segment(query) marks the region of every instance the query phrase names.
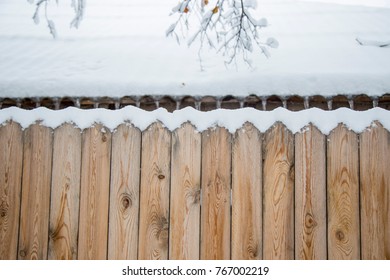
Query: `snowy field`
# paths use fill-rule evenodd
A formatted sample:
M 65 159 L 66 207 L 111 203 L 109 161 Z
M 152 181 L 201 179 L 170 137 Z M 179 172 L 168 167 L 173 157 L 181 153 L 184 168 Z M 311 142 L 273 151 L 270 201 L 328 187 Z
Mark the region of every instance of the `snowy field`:
M 62 0 L 58 8 L 54 5 L 48 10 L 57 27 L 58 39 L 52 40 L 43 17 L 39 25 L 34 24 L 32 18 L 34 7 L 25 0 L 0 0 L 0 97 L 65 96 L 180 95 L 228 95 L 245 96 L 250 94 L 265 95 L 287 95 L 298 94 L 304 96 L 320 94 L 325 96 L 341 94 L 365 94 L 376 96 L 390 92 L 390 47 L 362 46 L 357 43 L 356 38 L 371 41 L 390 42 L 390 0 L 312 0 L 308 1 L 286 0 L 259 0 L 257 14 L 268 19 L 270 27 L 263 29 L 264 38 L 275 37 L 280 43 L 279 49 L 271 49 L 271 58 L 267 59 L 259 53 L 253 55 L 253 70 L 243 64 L 226 68 L 222 57 L 213 51 L 203 52 L 203 64 L 206 71 L 200 71 L 197 46 L 187 47 L 186 43 L 178 45 L 174 39 L 165 37 L 165 32 L 174 19 L 169 17 L 170 10 L 178 0 L 109 0 L 87 0 L 86 15 L 78 30 L 68 28 L 73 16 L 68 1 Z

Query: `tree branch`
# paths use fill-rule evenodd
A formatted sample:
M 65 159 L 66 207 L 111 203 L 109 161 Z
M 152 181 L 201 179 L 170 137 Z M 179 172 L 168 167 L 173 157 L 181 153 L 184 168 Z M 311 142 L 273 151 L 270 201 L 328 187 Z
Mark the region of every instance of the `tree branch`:
M 178 41 L 181 39 L 177 36 L 176 29 L 179 23 L 184 17 L 189 25 L 189 14 L 197 12 L 203 15 L 195 31 L 188 41 L 189 46 L 193 44 L 198 39 L 200 43 L 200 49 L 201 51 L 206 41 L 211 47 L 216 49 L 218 54 L 221 50 L 226 58 L 225 63 L 229 64 L 236 60 L 239 53 L 242 53 L 243 60 L 250 65 L 249 54 L 253 52 L 253 45 L 258 46 L 261 52 L 268 58 L 269 54 L 268 48 L 275 48 L 278 44 L 276 40 L 272 38 L 264 42 L 259 40 L 258 30 L 268 25 L 265 19 L 256 20 L 251 14 L 249 10 L 255 8 L 256 4 L 256 0 L 201 0 L 201 5 L 197 6 L 198 1 L 191 0 L 187 0 L 178 4 L 173 10 L 172 15 L 178 14 L 178 18 L 176 22 L 170 26 L 167 32 L 167 36 L 171 35 L 175 35 Z M 191 22 L 193 26 L 197 23 Z

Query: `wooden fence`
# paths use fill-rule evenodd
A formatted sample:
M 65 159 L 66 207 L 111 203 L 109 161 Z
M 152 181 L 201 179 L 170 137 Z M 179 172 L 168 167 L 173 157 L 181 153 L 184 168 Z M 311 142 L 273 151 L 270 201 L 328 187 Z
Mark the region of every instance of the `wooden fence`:
M 81 131 L 68 123 L 55 130 L 36 124 L 23 131 L 16 122 L 0 127 L 0 259 L 279 259 L 390 259 L 390 134 L 378 124 L 359 135 L 340 125 L 327 137 L 311 126 L 301 133 L 294 135 L 281 124 L 277 124 L 265 133 L 261 133 L 249 123 L 233 135 L 223 128 L 215 128 L 199 133 L 188 123 L 171 133 L 157 122 L 143 132 L 124 123 L 113 134 L 100 125 Z

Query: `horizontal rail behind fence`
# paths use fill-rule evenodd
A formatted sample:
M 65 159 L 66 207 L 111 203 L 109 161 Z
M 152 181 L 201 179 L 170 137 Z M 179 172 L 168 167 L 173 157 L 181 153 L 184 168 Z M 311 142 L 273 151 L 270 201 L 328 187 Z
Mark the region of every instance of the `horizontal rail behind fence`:
M 68 123 L 54 130 L 35 124 L 24 130 L 15 122 L 0 127 L 0 259 L 390 259 L 390 134 L 379 124 L 357 134 L 340 125 L 327 136 L 312 126 L 294 135 L 281 124 L 277 124 L 262 134 L 250 124 L 246 124 L 233 135 L 223 128 L 215 128 L 199 133 L 188 123 L 171 133 L 157 122 L 143 132 L 129 125 L 122 125 L 113 133 L 99 125 L 81 131 Z
M 52 97 L 0 98 L 0 109 L 16 106 L 25 109 L 31 109 L 42 107 L 57 110 L 69 107 L 76 107 L 84 109 L 103 108 L 114 110 L 129 106 L 135 106 L 145 110 L 150 111 L 160 108 L 164 108 L 170 112 L 187 107 L 192 107 L 201 111 L 208 111 L 221 108 L 224 109 L 235 109 L 249 107 L 264 111 L 270 111 L 279 107 L 283 107 L 292 111 L 298 111 L 310 108 L 319 108 L 325 110 L 334 110 L 340 108 L 348 108 L 359 111 L 368 110 L 372 108 L 378 107 L 390 110 L 390 93 L 379 96 L 356 95 L 348 96 L 344 95 L 324 96 L 317 95 L 313 96 L 300 96 L 296 95 L 286 96 L 269 95 L 265 96 L 250 95 L 246 96 L 235 96 L 231 95 L 223 96 L 153 96 L 153 95 L 113 97 Z

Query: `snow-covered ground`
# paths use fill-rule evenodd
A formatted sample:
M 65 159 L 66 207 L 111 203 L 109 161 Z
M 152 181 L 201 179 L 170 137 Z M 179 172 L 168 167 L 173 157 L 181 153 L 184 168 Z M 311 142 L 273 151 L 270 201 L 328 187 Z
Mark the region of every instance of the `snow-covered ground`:
M 178 0 L 94 0 L 87 1 L 86 15 L 78 30 L 68 28 L 73 15 L 68 1 L 60 0 L 60 7 L 50 7 L 49 13 L 57 25 L 58 39 L 52 40 L 42 15 L 40 25 L 35 25 L 31 19 L 35 8 L 24 0 L 0 0 L 0 97 L 55 96 L 112 96 L 135 95 L 228 95 L 245 96 L 250 94 L 265 95 L 317 95 L 356 94 L 381 95 L 390 92 L 390 47 L 362 46 L 357 43 L 356 39 L 390 42 L 390 0 L 312 0 L 308 1 L 288 0 L 259 0 L 257 14 L 268 19 L 270 27 L 263 29 L 264 38 L 275 37 L 280 43 L 279 49 L 271 50 L 272 57 L 268 59 L 258 53 L 252 57 L 254 69 L 250 69 L 244 64 L 226 69 L 221 56 L 212 51 L 203 53 L 204 72 L 200 71 L 197 46 L 188 48 L 185 43 L 178 45 L 174 39 L 165 37 L 165 31 L 174 19 L 169 17 L 170 10 Z

